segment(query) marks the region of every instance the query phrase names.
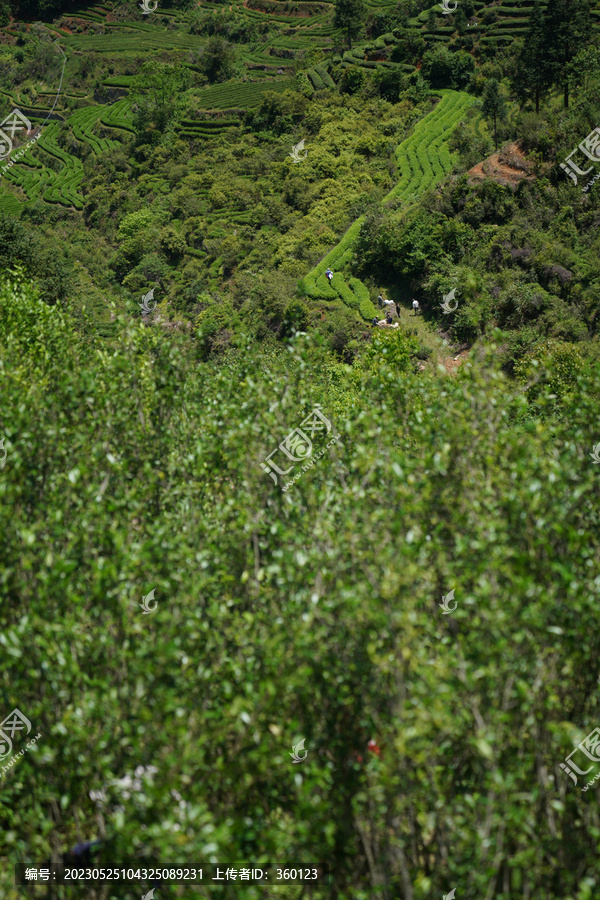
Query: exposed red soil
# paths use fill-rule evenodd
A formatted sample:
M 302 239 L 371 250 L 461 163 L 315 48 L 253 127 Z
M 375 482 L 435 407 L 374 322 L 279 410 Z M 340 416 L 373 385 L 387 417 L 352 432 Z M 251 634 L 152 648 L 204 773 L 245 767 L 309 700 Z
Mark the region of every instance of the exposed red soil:
M 442 360 L 444 366 L 449 374 L 455 374 L 458 369 L 469 356 L 469 350 L 463 350 L 454 357 L 447 357 Z
M 471 183 L 475 183 L 490 179 L 506 186 L 516 187 L 523 180 L 533 181 L 534 177 L 532 173 L 533 167 L 516 142 L 503 148 L 469 170 L 468 175 Z

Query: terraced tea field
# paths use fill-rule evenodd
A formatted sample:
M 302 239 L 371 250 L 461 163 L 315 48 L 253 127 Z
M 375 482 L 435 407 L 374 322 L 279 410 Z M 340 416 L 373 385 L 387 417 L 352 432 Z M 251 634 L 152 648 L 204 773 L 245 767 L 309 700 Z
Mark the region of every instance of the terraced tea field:
M 195 89 L 196 109 L 175 126 L 183 140 L 205 141 L 236 132 L 244 110 L 257 106 L 266 90 L 283 91 L 299 86 L 292 74 L 312 50 L 322 50 L 329 57 L 304 69 L 303 83 L 307 92 L 335 90 L 339 71 L 354 66 L 371 69 L 396 68 L 407 73 L 415 67 L 391 59 L 401 33 L 388 32 L 345 51 L 332 26 L 333 4 L 327 0 L 231 0 L 226 9 L 251 22 L 271 25 L 270 38 L 247 45 L 235 44 L 239 65 L 247 74 L 222 84 Z M 113 150 L 134 131 L 130 101 L 125 95 L 111 103 L 99 103 L 66 79 L 56 110 L 35 147 L 0 179 L 0 207 L 20 211 L 25 203 L 41 200 L 82 210 L 84 201 L 80 188 L 84 178 L 81 160 L 56 143 L 63 119 L 75 138 L 88 146 L 96 157 Z M 114 21 L 112 3 L 105 3 L 64 16 L 55 26 L 49 26 L 64 48 L 70 65 L 99 53 L 112 71 L 101 84 L 108 97 L 128 92 L 135 76 L 131 73 L 148 56 L 155 55 L 164 60 L 175 57 L 179 63 L 197 71 L 190 53 L 202 49 L 207 38 L 189 32 L 194 11 L 162 10 L 148 17 L 133 8 L 130 21 Z M 437 107 L 396 151 L 400 178 L 387 200 L 401 200 L 405 209 L 428 187 L 449 172 L 452 163 L 446 139 L 465 107 L 465 95 L 444 95 Z M 475 43 L 504 45 L 523 35 L 535 0 L 506 0 L 498 5 L 475 0 L 469 35 Z M 303 280 L 309 295 L 325 299 L 339 298 L 365 315 L 372 310 L 359 284 L 336 277 L 331 288 L 322 277 L 327 264 L 337 269 L 351 257 L 351 244 L 361 225 L 355 221 L 336 249 Z M 408 28 L 430 43 L 451 42 L 458 47 L 454 16 L 443 16 L 438 2 L 410 21 Z M 29 95 L 5 88 L 0 91 L 3 106 L 21 109 L 35 124 L 43 123 L 51 109 L 54 94 L 46 85 L 33 104 Z M 397 0 L 366 0 L 369 11 L 395 10 Z M 218 17 L 225 11 L 221 3 L 202 3 L 203 14 Z M 600 20 L 600 0 L 596 0 L 594 14 Z M 431 24 L 431 9 L 435 15 L 435 29 Z
M 503 47 L 509 45 L 515 40 L 523 38 L 527 30 L 529 19 L 534 7 L 535 0 L 511 0 L 507 2 L 494 3 L 474 0 L 475 15 L 469 20 L 469 27 L 463 38 L 467 36 L 473 40 L 473 46 Z M 439 42 L 448 43 L 457 35 L 453 15 L 443 15 L 439 4 L 435 4 L 409 21 L 409 28 L 414 32 L 418 32 L 427 44 L 434 45 Z M 592 14 L 597 24 L 600 24 L 600 2 L 594 0 Z M 436 18 L 435 30 L 430 29 L 430 10 L 434 11 Z M 545 8 L 547 4 L 546 0 L 541 0 L 541 7 Z
M 149 31 L 125 33 L 121 31 L 113 33 L 90 35 L 73 35 L 63 38 L 64 43 L 67 49 L 86 53 L 92 52 L 114 54 L 120 53 L 127 54 L 150 53 L 154 51 L 175 51 L 188 52 L 192 50 L 199 50 L 206 42 L 198 36 L 175 32 L 171 32 L 155 28 Z
M 255 106 L 259 104 L 264 91 L 282 91 L 291 89 L 295 86 L 294 79 L 281 79 L 267 83 L 227 83 L 204 89 L 198 92 L 199 108 L 206 110 L 217 109 L 243 109 Z
M 83 209 L 83 199 L 77 191 L 84 178 L 82 163 L 78 158 L 62 150 L 56 142 L 56 136 L 60 126 L 56 123 L 50 123 L 43 128 L 39 139 L 19 162 L 1 176 L 22 191 L 29 201 L 41 199 L 48 203 L 57 203 L 66 206 L 72 206 L 79 210 Z M 54 160 L 61 166 L 56 172 Z
M 276 68 L 290 64 L 290 60 L 300 60 L 316 49 L 331 53 L 340 41 L 332 25 L 333 3 L 325 0 L 303 0 L 299 3 L 289 3 L 284 0 L 233 0 L 226 8 L 251 23 L 271 26 L 270 38 L 263 46 L 255 44 L 242 50 L 245 67 L 253 81 L 268 80 L 277 85 Z M 152 17 L 136 19 L 134 14 L 131 21 L 117 22 L 112 20 L 108 7 L 97 6 L 92 9 L 64 16 L 65 28 L 55 28 L 67 51 L 134 57 L 162 51 L 181 54 L 183 63 L 189 51 L 200 50 L 206 39 L 188 32 L 192 12 L 161 11 Z M 374 43 L 364 42 L 359 45 L 355 56 L 344 55 L 344 67 L 363 64 L 370 68 L 398 65 L 388 60 L 366 61 L 365 54 L 381 47 L 392 47 L 397 41 L 397 36 L 388 33 Z M 330 87 L 329 76 L 312 69 L 309 78 L 314 90 Z M 223 5 L 216 3 L 202 3 L 202 10 L 217 17 L 224 12 Z M 96 27 L 101 33 L 71 33 L 74 28 Z M 278 26 L 278 31 L 273 34 L 273 25 Z M 404 70 L 412 70 L 412 66 L 405 66 Z
M 396 159 L 400 172 L 400 178 L 397 184 L 382 202 L 402 201 L 402 214 L 417 202 L 424 192 L 445 177 L 452 168 L 453 160 L 448 148 L 448 141 L 454 129 L 475 98 L 465 93 L 452 91 L 440 91 L 441 99 L 430 113 L 417 123 L 412 134 L 399 145 L 396 151 Z M 370 321 L 378 312 L 370 299 L 369 292 L 365 285 L 356 278 L 346 279 L 342 272 L 352 259 L 354 245 L 365 217 L 361 216 L 350 227 L 339 242 L 300 283 L 300 290 L 310 298 L 317 300 L 340 300 L 348 307 L 358 310 L 364 319 Z M 335 273 L 330 286 L 325 274 L 327 267 Z

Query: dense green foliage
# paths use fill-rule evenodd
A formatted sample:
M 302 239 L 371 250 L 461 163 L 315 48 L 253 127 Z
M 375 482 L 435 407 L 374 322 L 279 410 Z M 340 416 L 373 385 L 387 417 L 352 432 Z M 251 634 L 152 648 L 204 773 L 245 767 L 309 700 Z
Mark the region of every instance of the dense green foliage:
M 264 354 L 248 346 L 231 351 L 221 367 L 198 363 L 183 340 L 118 317 L 119 346 L 108 353 L 97 340 L 83 340 L 70 316 L 44 304 L 20 277 L 12 276 L 0 289 L 0 412 L 8 455 L 1 468 L 3 555 L 1 632 L 10 674 L 5 669 L 5 703 L 21 708 L 44 736 L 2 781 L 2 857 L 35 859 L 99 833 L 91 790 L 108 793 L 101 809 L 111 860 L 329 860 L 336 886 L 314 894 L 342 898 L 439 896 L 453 884 L 463 895 L 581 897 L 599 881 L 593 807 L 567 785 L 557 765 L 598 721 L 596 606 L 598 602 L 598 477 L 586 451 L 597 439 L 598 368 L 571 369 L 561 417 L 552 370 L 539 372 L 532 401 L 497 372 L 492 352 L 454 380 L 412 375 L 410 338 L 383 333 L 359 366 L 349 369 L 310 343 L 297 342 L 291 352 Z M 258 463 L 319 402 L 342 439 L 284 495 L 262 472 Z M 130 794 L 109 786 L 137 766 L 158 768 Z M 292 769 L 287 751 L 302 736 L 309 754 L 299 771 Z M 441 615 L 437 603 L 452 588 L 459 606 L 451 619 Z M 145 618 L 138 603 L 153 588 L 159 609 Z M 259 889 L 239 886 L 238 897 L 259 897 Z M 365 749 L 370 737 L 383 749 L 378 758 Z M 542 426 L 535 411 L 553 412 Z M 2 897 L 16 897 L 5 882 Z
M 343 30 L 346 34 L 348 42 L 348 47 L 352 49 L 352 38 L 357 36 L 360 32 L 364 23 L 366 8 L 364 0 L 335 0 L 335 7 L 334 26 Z
M 599 721 L 598 684 L 599 512 L 600 296 L 598 185 L 567 180 L 559 165 L 597 125 L 600 109 L 599 1 L 461 0 L 451 15 L 426 0 L 215 0 L 164 0 L 146 16 L 135 0 L 90 6 L 62 0 L 0 0 L 0 100 L 6 114 L 16 107 L 41 131 L 30 146 L 18 132 L 11 158 L 0 162 L 0 634 L 4 717 L 17 706 L 43 736 L 0 777 L 0 900 L 18 900 L 11 867 L 17 860 L 40 866 L 82 841 L 101 840 L 95 863 L 329 864 L 333 880 L 322 887 L 194 887 L 196 896 L 251 900 L 428 900 L 456 893 L 456 900 L 593 900 L 599 893 L 597 785 L 582 793 L 559 766 Z M 59 900 L 135 900 L 151 885 L 63 888 L 36 885 L 27 894 Z M 280 445 L 319 407 L 333 434 L 312 434 L 313 456 L 292 466 Z M 395 328 L 371 327 L 383 314 L 384 298 L 395 300 Z M 263 467 L 272 452 L 288 472 L 275 481 Z M 157 896 L 189 898 L 189 887 L 162 886 Z M 303 738 L 309 755 L 297 766 L 289 751 Z M 438 605 L 452 590 L 457 607 L 447 616 Z M 159 605 L 150 616 L 139 607 L 150 593 Z
M 506 117 L 507 107 L 505 100 L 501 92 L 499 83 L 497 79 L 491 78 L 485 85 L 482 101 L 482 112 L 485 118 L 492 123 L 494 132 L 494 139 L 496 151 L 498 148 L 498 140 L 497 133 L 498 119 L 502 120 Z

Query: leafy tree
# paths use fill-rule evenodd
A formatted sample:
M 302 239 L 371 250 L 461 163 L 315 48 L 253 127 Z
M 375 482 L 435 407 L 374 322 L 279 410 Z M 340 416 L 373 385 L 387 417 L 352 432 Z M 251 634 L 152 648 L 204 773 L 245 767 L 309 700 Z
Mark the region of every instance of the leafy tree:
M 423 57 L 421 70 L 423 77 L 427 79 L 433 88 L 448 88 L 452 82 L 453 72 L 453 54 L 446 46 L 440 46 L 426 52 Z
M 416 64 L 420 61 L 426 48 L 426 42 L 419 33 L 410 31 L 407 34 L 404 44 L 407 61 L 412 62 Z
M 456 150 L 460 154 L 461 164 L 464 169 L 468 170 L 479 161 L 489 156 L 492 151 L 492 143 L 487 134 L 483 135 L 477 132 L 472 122 L 468 123 L 463 121 L 457 127 L 452 135 L 449 145 L 451 150 Z
M 354 94 L 361 90 L 366 80 L 366 75 L 363 69 L 357 66 L 349 66 L 344 72 L 341 80 L 340 87 L 342 93 Z
M 457 90 L 463 90 L 467 88 L 470 82 L 471 77 L 475 70 L 475 62 L 471 54 L 463 50 L 461 50 L 453 54 L 451 69 L 451 86 Z
M 395 69 L 384 69 L 377 73 L 377 79 L 376 81 L 379 93 L 381 97 L 391 103 L 397 103 L 401 93 L 405 86 L 402 70 L 394 68 Z
M 484 89 L 482 101 L 482 111 L 484 116 L 489 122 L 493 123 L 495 148 L 498 149 L 497 128 L 498 120 L 502 121 L 506 117 L 507 111 L 507 107 L 505 99 L 501 92 L 500 85 L 497 79 L 492 78 L 487 81 Z
M 34 231 L 28 229 L 19 221 L 3 213 L 0 217 L 0 269 L 6 269 L 17 264 L 30 276 L 39 281 L 40 298 L 51 305 L 66 300 L 73 285 L 73 277 L 72 264 L 65 253 L 64 249 L 50 245 L 38 238 Z
M 406 93 L 408 98 L 415 104 L 421 103 L 427 100 L 429 93 L 429 89 L 427 83 L 419 71 L 417 71 L 409 74 L 406 80 Z
M 454 17 L 456 29 L 461 36 L 464 35 L 467 29 L 467 17 L 462 5 L 459 5 L 458 9 Z
M 544 22 L 544 32 L 547 63 L 547 70 L 553 83 L 562 88 L 565 108 L 569 107 L 569 92 L 572 75 L 570 65 L 579 52 L 588 44 L 592 28 L 591 8 L 589 0 L 548 0 Z
M 369 13 L 366 21 L 367 37 L 377 37 L 385 33 L 394 31 L 399 32 L 398 37 L 403 33 L 402 28 L 406 20 L 406 18 L 401 8 L 399 7 L 393 11 L 377 9 Z
M 577 92 L 577 109 L 584 109 L 589 113 L 590 123 L 596 123 L 596 105 L 600 90 L 600 48 L 593 46 L 589 46 L 579 52 L 570 65 L 571 86 L 580 88 Z
M 349 50 L 352 48 L 352 39 L 359 35 L 366 19 L 366 7 L 365 0 L 335 0 L 334 27 L 345 31 L 347 37 Z
M 475 68 L 473 57 L 465 51 L 452 52 L 445 45 L 429 51 L 424 55 L 421 70 L 423 75 L 430 83 L 433 88 L 453 88 L 462 90 L 468 85 L 472 74 Z
M 539 113 L 540 100 L 550 87 L 552 80 L 547 53 L 547 36 L 543 13 L 540 0 L 537 0 L 529 19 L 528 30 L 516 60 L 514 74 L 511 79 L 512 88 L 517 96 L 522 100 L 527 100 L 531 99 L 535 101 L 536 113 Z
M 568 406 L 573 391 L 577 385 L 577 374 L 581 369 L 583 361 L 579 348 L 575 344 L 556 340 L 548 340 L 538 344 L 514 366 L 515 375 L 519 380 L 528 383 L 527 394 L 529 402 L 536 407 L 538 412 L 544 416 L 555 413 L 560 406 Z
M 135 115 L 134 122 L 140 143 L 148 140 L 147 132 L 155 130 L 159 133 L 164 132 L 183 101 L 181 95 L 189 86 L 191 82 L 190 71 L 180 66 L 152 61 L 143 64 L 139 73 L 132 84 L 131 94 L 134 104 Z
M 297 331 L 305 331 L 309 323 L 309 311 L 305 302 L 299 299 L 292 299 L 286 308 L 284 315 L 284 320 L 285 334 L 292 336 Z
M 199 57 L 199 65 L 203 73 L 208 79 L 210 83 L 223 82 L 230 78 L 233 74 L 235 70 L 235 51 L 221 36 L 215 35 L 208 39 L 206 47 L 202 51 Z
M 202 359 L 214 353 L 223 352 L 227 347 L 232 336 L 238 317 L 229 298 L 219 300 L 211 305 L 198 316 L 197 323 L 197 339 Z
M 245 123 L 255 131 L 262 131 L 269 130 L 278 135 L 292 130 L 303 118 L 307 104 L 307 98 L 300 93 L 293 91 L 276 92 L 272 91 L 266 91 L 262 94 L 259 106 L 255 109 L 248 110 L 245 115 Z
M 159 236 L 161 248 L 167 257 L 173 260 L 181 258 L 186 248 L 186 242 L 182 235 L 175 230 L 171 225 L 162 229 Z
M 420 210 L 410 218 L 402 230 L 391 220 L 382 218 L 377 215 L 368 215 L 361 229 L 357 243 L 356 254 L 364 270 L 374 272 L 384 281 L 394 282 L 399 276 L 412 277 L 421 277 L 427 266 L 431 264 L 443 254 L 440 244 L 440 237 L 436 216 Z
M 60 13 L 68 11 L 77 6 L 76 0 L 9 0 L 9 4 L 14 18 L 31 18 L 43 20 L 47 20 Z
M 413 370 L 412 363 L 419 349 L 419 342 L 413 335 L 409 335 L 404 329 L 388 329 L 378 328 L 373 333 L 372 340 L 360 357 L 357 367 L 370 379 L 378 379 L 383 386 L 389 383 L 390 377 L 396 378 L 401 375 L 405 375 Z

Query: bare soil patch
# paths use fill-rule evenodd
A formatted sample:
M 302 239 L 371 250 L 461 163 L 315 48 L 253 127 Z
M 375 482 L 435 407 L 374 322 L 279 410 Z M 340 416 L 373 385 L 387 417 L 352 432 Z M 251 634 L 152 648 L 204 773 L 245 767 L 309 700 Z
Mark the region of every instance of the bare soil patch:
M 517 143 L 513 143 L 503 148 L 469 170 L 468 174 L 470 183 L 477 183 L 489 179 L 506 186 L 516 187 L 521 181 L 526 180 L 532 181 L 534 177 L 533 172 L 533 165 L 529 162 Z

